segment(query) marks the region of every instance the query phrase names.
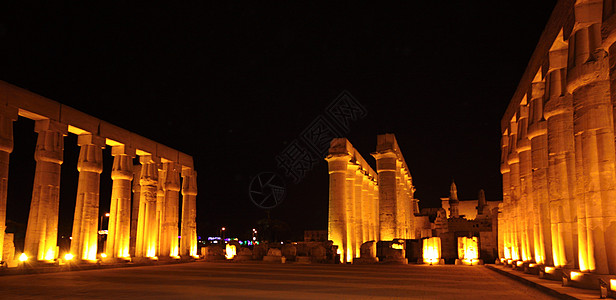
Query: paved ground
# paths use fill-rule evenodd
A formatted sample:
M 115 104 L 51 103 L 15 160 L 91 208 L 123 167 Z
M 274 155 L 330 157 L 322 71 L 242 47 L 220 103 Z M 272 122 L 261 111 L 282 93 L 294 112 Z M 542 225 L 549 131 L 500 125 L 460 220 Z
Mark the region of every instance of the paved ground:
M 509 268 L 502 265 L 491 265 L 492 268 L 496 269 L 514 276 L 518 277 L 518 281 L 522 280 L 522 281 L 526 280 L 532 284 L 539 285 L 546 289 L 548 289 L 560 294 L 583 300 L 599 299 L 600 295 L 599 290 L 588 290 L 579 288 L 571 287 L 562 287 L 562 281 L 557 281 L 544 279 L 540 279 L 537 275 L 526 274 L 520 271 L 513 270 Z
M 251 299 L 356 299 L 362 298 L 383 299 L 402 298 L 435 299 L 552 299 L 543 293 L 481 266 L 369 265 L 307 265 L 248 263 L 217 263 L 196 262 L 183 264 L 40 274 L 5 276 L 0 277 L 0 299 L 63 298 L 82 298 L 131 299 L 148 298 L 191 299 L 241 297 Z

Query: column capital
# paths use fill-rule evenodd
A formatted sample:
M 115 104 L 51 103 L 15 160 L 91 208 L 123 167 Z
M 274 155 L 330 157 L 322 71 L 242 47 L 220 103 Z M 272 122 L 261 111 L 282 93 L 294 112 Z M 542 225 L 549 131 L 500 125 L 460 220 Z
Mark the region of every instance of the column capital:
M 154 161 L 159 158 L 149 155 L 143 155 L 138 158 L 140 158 L 140 163 L 142 164 L 140 176 L 140 183 L 142 186 L 147 185 L 157 186 L 159 177 L 159 173 L 158 166 L 159 162 Z
M 179 164 L 172 162 L 166 162 L 162 164 L 165 171 L 164 177 L 165 175 L 163 189 L 166 191 L 180 191 L 180 175 Z
M 351 158 L 352 157 L 348 154 L 329 154 L 325 159 L 328 163 L 328 170 L 329 174 L 338 173 L 346 173 L 347 169 L 347 165 L 348 165 Z
M 117 154 L 113 155 L 113 146 L 112 149 L 112 154 L 114 157 L 113 165 L 111 175 L 112 180 L 133 180 L 133 164 L 132 159 L 129 155 L 121 154 Z
M 376 159 L 377 163 L 377 173 L 386 172 L 396 172 L 398 165 L 398 157 L 396 153 L 392 150 L 386 150 L 388 151 L 370 153 Z
M 185 195 L 189 195 L 196 196 L 197 194 L 197 180 L 196 182 L 197 173 L 195 170 L 186 168 L 184 170 L 183 168 L 181 175 L 183 179 L 182 184 L 182 194 Z
M 18 116 L 18 112 L 16 108 L 5 106 L 0 111 L 0 151 L 11 153 L 13 149 L 13 121 L 17 120 Z
M 35 123 L 35 132 L 38 132 L 37 144 L 35 152 L 35 160 L 49 162 L 59 164 L 63 163 L 64 136 L 68 134 L 68 126 L 64 124 L 47 119 L 43 120 L 37 120 Z

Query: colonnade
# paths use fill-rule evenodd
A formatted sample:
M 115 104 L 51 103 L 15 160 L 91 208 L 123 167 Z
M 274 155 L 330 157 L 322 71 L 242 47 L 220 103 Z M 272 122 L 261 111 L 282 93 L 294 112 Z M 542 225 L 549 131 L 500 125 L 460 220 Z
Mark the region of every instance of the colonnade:
M 354 258 L 359 257 L 361 243 L 373 240 L 379 240 L 379 207 L 377 183 L 377 175 L 350 142 L 344 138 L 337 138 L 332 140 L 327 158 L 330 176 L 329 203 L 328 239 L 338 246 L 342 262 L 352 262 Z
M 325 159 L 328 161 L 330 179 L 329 192 L 329 206 L 328 239 L 337 244 L 342 262 L 351 262 L 360 255 L 360 248 L 361 244 L 368 241 L 391 240 L 398 238 L 415 238 L 414 213 L 418 213 L 418 201 L 413 199 L 414 188 L 412 184 L 412 180 L 393 134 L 388 134 L 377 137 L 377 152 L 372 154 L 377 160 L 377 174 L 346 138 L 336 138 L 332 140 L 328 155 Z
M 392 240 L 397 238 L 410 239 L 416 238 L 416 233 L 414 221 L 414 214 L 419 214 L 418 200 L 414 198 L 415 189 L 412 182 L 412 178 L 410 172 L 395 138 L 394 134 L 383 134 L 377 136 L 377 143 L 376 152 L 371 154 L 376 160 L 378 177 L 380 224 L 380 234 L 381 240 Z
M 196 173 L 193 168 L 192 157 L 56 102 L 4 82 L 0 81 L 0 262 L 5 229 L 9 156 L 13 148 L 13 123 L 19 116 L 35 120 L 35 131 L 38 135 L 35 153 L 36 165 L 31 203 L 25 239 L 24 252 L 28 258 L 39 261 L 50 261 L 59 257 L 57 244 L 60 179 L 61 165 L 65 159 L 63 153 L 65 136 L 70 133 L 78 135 L 78 145 L 80 149 L 77 166 L 79 177 L 70 249 L 69 253 L 79 260 L 94 261 L 98 256 L 99 207 L 100 175 L 103 170 L 103 148 L 109 146 L 113 157 L 111 202 L 110 206 L 108 235 L 105 253 L 108 258 L 125 259 L 131 257 L 173 257 L 197 255 L 196 214 Z M 178 241 L 179 206 L 180 190 L 182 194 L 181 242 Z M 133 161 L 137 156 L 140 164 L 134 166 Z
M 616 110 L 616 74 L 613 67 L 616 63 L 616 31 L 612 25 L 616 20 L 613 1 L 578 1 L 560 0 L 550 20 L 516 92 L 502 120 L 502 147 L 501 170 L 503 177 L 503 202 L 499 224 L 499 233 L 503 238 L 500 252 L 504 258 L 599 274 L 616 274 L 616 158 L 614 114 Z

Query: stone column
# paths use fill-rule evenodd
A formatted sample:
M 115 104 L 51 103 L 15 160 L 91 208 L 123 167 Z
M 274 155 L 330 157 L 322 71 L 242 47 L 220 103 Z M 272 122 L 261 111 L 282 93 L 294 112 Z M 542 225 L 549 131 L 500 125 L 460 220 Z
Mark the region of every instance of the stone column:
M 362 243 L 368 241 L 372 240 L 371 237 L 370 227 L 371 219 L 371 206 L 372 202 L 370 198 L 371 197 L 369 189 L 369 181 L 368 174 L 362 174 L 361 179 L 361 196 L 362 218 Z
M 351 261 L 355 258 L 358 253 L 356 250 L 357 240 L 357 235 L 356 233 L 357 227 L 355 195 L 355 175 L 357 171 L 358 165 L 351 163 L 347 163 L 346 184 L 346 200 L 345 198 L 347 233 L 347 241 L 348 249 L 346 249 L 347 257 L 347 261 Z
M 501 137 L 501 159 L 500 170 L 502 177 L 503 200 L 498 218 L 499 222 L 499 232 L 498 230 L 499 240 L 502 240 L 502 245 L 499 243 L 499 257 L 502 258 L 511 259 L 511 247 L 509 225 L 510 224 L 509 217 L 511 201 L 510 171 L 508 159 L 509 130 L 506 130 Z
M 522 259 L 521 251 L 522 252 L 521 234 L 522 230 L 523 220 L 519 218 L 520 212 L 520 162 L 517 150 L 517 132 L 518 128 L 517 121 L 512 120 L 510 127 L 511 131 L 509 148 L 508 161 L 510 172 L 511 201 L 509 219 L 510 217 L 511 246 L 512 260 L 518 260 Z
M 3 253 L 4 238 L 6 226 L 6 215 L 7 193 L 8 182 L 9 162 L 9 156 L 13 149 L 13 121 L 17 120 L 18 116 L 18 112 L 16 108 L 9 107 L 3 105 L 0 114 L 0 262 L 7 259 L 2 257 Z
M 329 182 L 329 198 L 328 221 L 328 240 L 333 241 L 333 244 L 339 246 L 341 263 L 346 261 L 347 240 L 346 207 L 346 180 L 347 166 L 350 156 L 346 155 L 329 155 L 326 159 L 328 163 Z
M 354 200 L 355 216 L 355 251 L 356 257 L 359 257 L 361 245 L 365 240 L 363 238 L 364 233 L 363 228 L 363 222 L 364 224 L 363 215 L 362 195 L 363 175 L 363 171 L 358 164 L 354 176 Z
M 164 187 L 165 201 L 163 208 L 162 215 L 160 245 L 160 255 L 177 257 L 179 255 L 178 234 L 179 234 L 178 225 L 180 178 L 180 170 L 181 166 L 173 162 L 164 162 L 163 165 L 165 175 L 163 189 Z
M 133 195 L 131 215 L 130 232 L 130 255 L 134 257 L 136 256 L 136 251 L 135 253 L 136 245 L 136 240 L 138 223 L 138 219 L 140 204 L 140 192 L 141 188 L 140 184 L 141 170 L 141 165 L 140 164 L 136 165 L 133 165 L 133 172 L 132 189 Z
M 549 52 L 549 59 L 548 84 L 546 88 L 549 96 L 544 109 L 544 116 L 547 121 L 548 143 L 548 191 L 553 261 L 554 266 L 561 267 L 576 268 L 577 248 L 576 198 L 575 193 L 576 186 L 575 151 L 573 127 L 573 109 L 572 96 L 566 93 L 565 84 L 567 60 L 567 48 L 555 48 Z
M 39 260 L 52 260 L 56 257 L 58 212 L 59 206 L 60 173 L 63 160 L 63 147 L 64 137 L 68 132 L 68 126 L 48 119 L 35 121 L 35 130 L 38 134 L 35 156 L 37 162 L 34 179 L 34 184 L 26 234 L 24 246 L 24 252 L 29 257 Z
M 374 178 L 371 182 L 371 183 L 373 190 L 373 222 L 374 240 L 377 241 L 381 240 L 380 237 L 380 230 L 379 217 L 380 219 L 379 208 L 380 204 L 379 197 L 379 187 L 377 184 L 378 178 Z
M 182 168 L 182 207 L 181 248 L 181 255 L 197 256 L 196 212 L 197 180 L 197 172 L 189 168 Z
M 578 211 L 578 229 L 580 269 L 601 274 L 616 274 L 616 225 L 616 207 L 613 202 L 616 197 L 616 151 L 614 143 L 614 128 L 613 109 L 610 96 L 609 67 L 609 59 L 607 53 L 601 48 L 601 23 L 602 19 L 601 4 L 593 1 L 577 1 L 574 8 L 576 21 L 569 45 L 569 60 L 567 76 L 567 91 L 573 95 L 576 168 L 578 175 L 579 198 Z
M 534 215 L 532 203 L 532 175 L 531 146 L 527 135 L 528 113 L 528 106 L 525 104 L 520 106 L 518 124 L 519 127 L 517 137 L 518 137 L 517 150 L 519 156 L 520 192 L 518 216 L 521 222 L 522 252 L 522 259 L 525 261 L 530 261 L 534 259 L 533 230 L 533 215 Z
M 136 240 L 136 246 L 135 253 L 136 257 L 156 257 L 156 241 L 158 230 L 156 220 L 156 203 L 157 199 L 158 173 L 157 158 L 150 155 L 140 155 L 141 168 L 140 181 L 141 188 L 140 195 L 138 221 Z
M 102 171 L 102 149 L 105 145 L 105 139 L 91 134 L 83 134 L 78 136 L 78 144 L 81 148 L 77 168 L 79 172 L 79 178 L 71 244 L 70 252 L 78 259 L 85 260 L 96 260 L 97 251 L 99 216 L 99 206 L 100 174 Z
M 532 195 L 534 214 L 534 227 L 535 263 L 553 265 L 552 256 L 549 203 L 548 196 L 547 167 L 548 169 L 548 148 L 547 123 L 544 118 L 543 114 L 545 89 L 545 82 L 541 80 L 537 80 L 532 83 L 531 90 L 530 115 L 529 122 L 528 137 L 531 142 L 532 178 Z M 542 75 L 538 73 L 538 78 Z
M 375 158 L 377 163 L 379 202 L 379 232 L 380 240 L 386 241 L 390 241 L 396 238 L 396 223 L 397 197 L 396 193 L 397 189 L 396 182 L 396 169 L 397 157 L 395 153 L 391 151 L 377 152 L 372 154 Z
M 156 246 L 155 256 L 161 256 L 161 241 L 163 233 L 163 227 L 162 225 L 163 221 L 164 207 L 166 202 L 165 199 L 164 183 L 165 179 L 165 171 L 162 165 L 158 163 L 158 180 L 157 184 L 156 205 L 156 233 L 154 242 L 153 242 Z M 163 256 L 169 256 L 168 254 Z
M 105 252 L 109 257 L 116 258 L 121 258 L 130 257 L 129 251 L 131 216 L 131 194 L 133 174 L 133 159 L 135 156 L 135 150 L 123 145 L 112 147 L 112 155 L 114 158 L 111 176 L 113 183 L 110 209 L 109 228 Z
M 396 204 L 396 211 L 395 215 L 396 225 L 396 234 L 395 238 L 405 238 L 406 229 L 406 225 L 405 220 L 406 214 L 404 202 L 404 194 L 403 173 L 402 164 L 400 160 L 396 160 L 396 194 L 395 198 Z

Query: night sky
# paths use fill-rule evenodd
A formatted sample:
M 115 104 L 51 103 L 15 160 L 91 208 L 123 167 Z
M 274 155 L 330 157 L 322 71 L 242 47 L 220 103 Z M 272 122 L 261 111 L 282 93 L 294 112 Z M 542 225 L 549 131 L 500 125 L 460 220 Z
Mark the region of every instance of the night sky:
M 214 3 L 198 5 L 101 3 L 56 1 L 3 1 L 0 5 L 0 79 L 75 108 L 193 156 L 198 174 L 198 232 L 200 236 L 217 235 L 219 227 L 226 226 L 230 235 L 245 237 L 267 213 L 248 200 L 248 187 L 251 177 L 263 171 L 279 171 L 275 159 L 344 89 L 366 108 L 366 116 L 352 122 L 347 137 L 375 169 L 375 161 L 369 154 L 375 150 L 377 134 L 394 133 L 408 163 L 421 207 L 440 206 L 439 198 L 448 196 L 450 180 L 455 179 L 461 199 L 476 199 L 479 188 L 485 189 L 487 200 L 501 200 L 500 151 L 500 121 L 556 1 L 544 1 L 412 1 L 389 3 L 318 2 L 314 3 Z M 288 183 L 285 201 L 271 211 L 271 217 L 288 223 L 296 240 L 308 229 L 327 229 L 328 186 L 327 163 L 322 158 L 298 184 Z M 33 121 L 22 118 L 15 123 L 15 149 L 11 157 L 7 216 L 13 228 L 26 227 L 35 165 L 33 156 L 36 139 Z M 65 161 L 62 167 L 60 235 L 70 235 L 76 195 L 78 146 L 74 134 L 65 139 Z M 109 210 L 111 156 L 108 148 L 104 152 L 105 171 L 101 176 L 100 214 Z

